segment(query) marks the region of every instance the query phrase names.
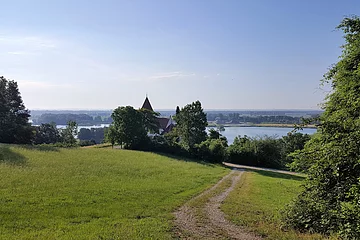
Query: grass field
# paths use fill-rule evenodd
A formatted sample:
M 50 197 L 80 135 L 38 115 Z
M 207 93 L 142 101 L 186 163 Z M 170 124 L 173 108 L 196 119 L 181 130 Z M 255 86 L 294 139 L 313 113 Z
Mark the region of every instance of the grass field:
M 91 148 L 85 149 L 60 149 L 44 148 L 32 149 L 0 145 L 0 239 L 170 239 L 172 227 L 172 212 L 187 200 L 215 183 L 230 170 L 221 167 L 179 160 L 168 157 L 150 153 L 120 150 Z
M 280 210 L 296 196 L 301 189 L 300 186 L 303 177 L 263 171 L 246 172 L 233 192 L 229 196 L 221 207 L 229 219 L 238 225 L 245 226 L 249 229 L 269 239 L 279 240 L 282 239 L 324 239 L 319 235 L 301 234 L 294 231 L 286 231 L 281 229 Z

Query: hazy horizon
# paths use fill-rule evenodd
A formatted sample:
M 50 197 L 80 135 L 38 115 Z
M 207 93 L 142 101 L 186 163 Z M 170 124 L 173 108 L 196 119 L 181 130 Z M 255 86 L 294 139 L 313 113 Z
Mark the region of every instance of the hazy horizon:
M 1 2 L 2 20 L 0 26 L 0 75 L 17 81 L 26 107 L 32 109 L 113 109 L 119 106 L 131 105 L 136 108 L 141 106 L 147 93 L 154 109 L 170 109 L 200 100 L 204 109 L 320 109 L 318 104 L 322 102 L 329 87 L 320 87 L 320 81 L 330 66 L 338 60 L 343 42 L 341 31 L 333 31 L 344 16 L 352 15 L 360 6 L 360 1 L 351 0 L 343 1 L 295 1 L 276 0 L 240 1 L 236 0 L 182 1 L 148 0 L 126 1 L 111 0 L 101 1 L 76 1 L 15 0 Z
M 321 109 L 208 109 L 204 108 L 204 111 L 324 111 Z M 115 109 L 28 109 L 31 111 L 112 111 Z M 173 109 L 154 109 L 154 111 L 174 111 L 174 113 L 176 109 L 175 108 Z M 138 108 L 136 107 L 132 106 L 136 109 Z

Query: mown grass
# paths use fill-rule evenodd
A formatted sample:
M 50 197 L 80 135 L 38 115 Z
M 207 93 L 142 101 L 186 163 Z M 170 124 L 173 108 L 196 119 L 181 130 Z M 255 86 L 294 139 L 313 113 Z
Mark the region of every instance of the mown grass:
M 226 214 L 228 219 L 238 225 L 244 226 L 251 231 L 253 231 L 268 239 L 278 240 L 283 239 L 324 239 L 323 236 L 315 234 L 304 234 L 291 230 L 282 229 L 280 212 L 301 190 L 300 184 L 304 178 L 300 176 L 294 176 L 277 173 L 260 171 L 248 172 L 244 173 L 239 183 L 225 201 L 221 208 Z
M 172 238 L 172 212 L 187 200 L 215 183 L 223 176 L 227 174 L 229 170 L 217 166 L 177 160 L 165 156 L 149 153 L 111 149 L 84 148 L 70 149 L 37 149 L 0 145 L 0 239 L 168 239 Z

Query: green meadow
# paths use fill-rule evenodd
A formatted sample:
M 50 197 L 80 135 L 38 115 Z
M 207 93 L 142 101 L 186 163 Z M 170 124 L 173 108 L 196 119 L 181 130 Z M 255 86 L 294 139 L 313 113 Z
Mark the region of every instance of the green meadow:
M 228 219 L 238 225 L 243 226 L 252 231 L 268 239 L 278 240 L 283 239 L 289 239 L 293 240 L 302 239 L 323 239 L 323 236 L 315 234 L 305 234 L 297 232 L 293 230 L 284 229 L 281 223 L 281 210 L 301 191 L 301 183 L 305 177 L 270 172 L 260 171 L 249 172 L 244 173 L 239 183 L 234 190 L 229 195 L 221 207 Z
M 215 165 L 192 162 L 151 153 L 101 148 L 91 148 L 61 149 L 39 147 L 35 148 L 0 145 L 0 239 L 168 239 L 172 238 L 172 212 L 187 200 L 211 186 L 229 172 L 229 170 Z

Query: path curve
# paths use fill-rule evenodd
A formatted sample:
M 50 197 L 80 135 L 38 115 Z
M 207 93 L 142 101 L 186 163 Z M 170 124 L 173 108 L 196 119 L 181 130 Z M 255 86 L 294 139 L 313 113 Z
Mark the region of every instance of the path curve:
M 220 206 L 222 203 L 233 189 L 240 179 L 243 172 L 242 170 L 233 169 L 230 173 L 223 178 L 215 185 L 189 201 L 174 213 L 175 217 L 176 233 L 178 238 L 185 239 L 231 239 L 254 240 L 262 239 L 253 233 L 249 233 L 245 229 L 234 224 L 225 219 L 225 214 L 221 211 Z M 231 179 L 231 185 L 222 192 L 206 197 L 204 196 L 209 195 L 219 187 L 224 181 L 228 181 L 228 179 Z M 206 204 L 202 204 L 198 207 L 191 206 L 191 203 L 204 197 Z M 201 212 L 201 214 L 197 213 Z

